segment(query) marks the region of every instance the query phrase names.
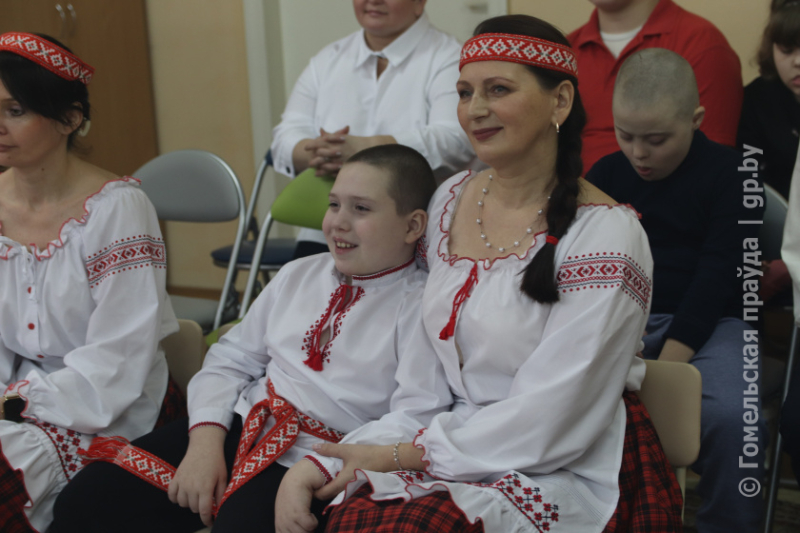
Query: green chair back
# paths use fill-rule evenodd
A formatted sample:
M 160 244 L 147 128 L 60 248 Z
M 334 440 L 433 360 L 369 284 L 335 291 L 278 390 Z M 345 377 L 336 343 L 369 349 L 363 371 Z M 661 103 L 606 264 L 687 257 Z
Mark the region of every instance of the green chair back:
M 313 168 L 301 173 L 284 188 L 272 205 L 271 210 L 273 219 L 286 224 L 315 229 L 321 229 L 323 219 L 329 203 L 329 194 L 334 182 L 334 178 L 316 176 Z

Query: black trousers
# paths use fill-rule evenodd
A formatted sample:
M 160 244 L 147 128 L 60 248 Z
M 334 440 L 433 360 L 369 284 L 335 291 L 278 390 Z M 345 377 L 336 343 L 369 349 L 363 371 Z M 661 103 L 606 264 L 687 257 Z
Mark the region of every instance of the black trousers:
M 198 515 L 171 502 L 165 492 L 118 466 L 104 462 L 96 462 L 88 465 L 68 484 L 57 499 L 54 510 L 54 521 L 48 533 L 82 532 L 179 533 L 192 533 L 204 527 Z M 213 532 L 274 532 L 274 503 L 280 483 L 287 469 L 275 462 L 232 494 L 220 509 L 213 527 Z M 182 419 L 162 427 L 134 441 L 133 444 L 157 456 L 175 467 L 179 465 L 188 448 L 188 419 Z M 224 452 L 229 478 L 242 430 L 242 419 L 237 415 L 224 443 Z M 327 503 L 315 500 L 312 510 L 320 522 L 319 532 L 324 530 L 325 520 L 321 513 Z

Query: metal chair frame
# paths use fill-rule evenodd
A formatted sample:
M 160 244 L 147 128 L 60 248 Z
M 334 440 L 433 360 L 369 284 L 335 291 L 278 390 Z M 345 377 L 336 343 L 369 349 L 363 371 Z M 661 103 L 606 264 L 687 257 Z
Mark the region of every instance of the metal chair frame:
M 240 247 L 246 227 L 245 199 L 240 183 L 234 171 L 224 160 L 212 153 L 201 150 L 179 150 L 158 156 L 133 173 L 156 208 L 159 219 L 192 222 L 215 222 L 232 220 L 238 218 L 238 226 L 234 246 L 233 257 L 238 257 Z M 215 314 L 212 329 L 220 327 L 234 280 L 236 264 L 232 261 L 228 267 L 222 292 Z M 227 189 L 227 196 L 234 196 L 238 205 L 235 211 L 219 205 L 219 190 Z M 216 191 L 207 185 L 220 181 L 220 186 Z M 205 179 L 205 184 L 197 182 Z

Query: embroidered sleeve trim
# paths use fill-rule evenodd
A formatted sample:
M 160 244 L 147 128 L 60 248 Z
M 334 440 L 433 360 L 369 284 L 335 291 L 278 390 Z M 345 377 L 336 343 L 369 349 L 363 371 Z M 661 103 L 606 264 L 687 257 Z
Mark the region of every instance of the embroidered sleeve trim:
M 99 252 L 87 258 L 86 266 L 90 288 L 94 288 L 108 277 L 124 271 L 150 267 L 160 269 L 166 269 L 166 258 L 165 247 L 162 239 L 146 235 L 140 235 L 117 240 Z
M 188 433 L 191 433 L 195 428 L 210 426 L 217 427 L 223 430 L 227 433 L 229 431 L 227 427 L 221 423 L 213 422 L 202 422 L 195 424 L 189 428 Z
M 420 439 L 427 430 L 429 428 L 425 427 L 419 430 L 417 435 L 413 438 L 412 445 L 415 447 L 422 450 L 423 454 L 421 460 L 424 465 L 424 472 L 432 477 L 436 477 L 430 470 L 431 462 L 425 459 L 428 453 L 428 452 L 424 444 L 418 443 L 418 439 Z
M 628 255 L 620 253 L 610 253 L 604 252 L 586 254 L 567 257 L 560 267 L 557 276 L 558 289 L 563 293 L 592 289 L 622 288 L 623 292 L 636 302 L 645 313 L 649 304 L 652 292 L 652 282 L 647 276 L 644 269 Z
M 36 421 L 36 418 L 28 413 L 31 403 L 25 393 L 23 393 L 23 387 L 27 388 L 30 384 L 30 380 L 21 380 L 7 386 L 3 394 L 5 395 L 14 392 L 18 393 L 25 403 L 25 405 L 21 413 L 21 416 L 26 419 L 32 420 Z
M 330 483 L 333 479 L 332 475 L 329 472 L 315 457 L 308 455 L 304 457 L 314 464 L 320 472 L 326 479 L 326 483 Z

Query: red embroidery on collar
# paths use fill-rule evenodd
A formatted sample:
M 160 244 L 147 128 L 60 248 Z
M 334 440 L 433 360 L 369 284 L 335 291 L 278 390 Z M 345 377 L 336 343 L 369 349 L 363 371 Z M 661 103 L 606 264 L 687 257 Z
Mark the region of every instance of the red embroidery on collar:
M 329 362 L 330 348 L 331 344 L 338 335 L 340 331 L 342 321 L 347 312 L 356 302 L 362 298 L 365 292 L 363 288 L 342 284 L 331 295 L 327 309 L 323 314 L 306 333 L 303 343 L 303 350 L 309 355 L 304 363 L 315 371 L 322 371 L 324 362 Z M 330 325 L 330 338 L 324 346 L 320 346 L 321 335 Z
M 403 264 L 380 272 L 373 274 L 365 276 L 359 276 L 353 275 L 352 277 L 353 281 L 362 281 L 378 279 L 402 270 L 412 265 L 416 260 L 412 257 L 409 261 Z

